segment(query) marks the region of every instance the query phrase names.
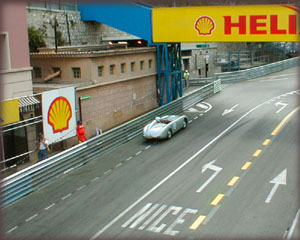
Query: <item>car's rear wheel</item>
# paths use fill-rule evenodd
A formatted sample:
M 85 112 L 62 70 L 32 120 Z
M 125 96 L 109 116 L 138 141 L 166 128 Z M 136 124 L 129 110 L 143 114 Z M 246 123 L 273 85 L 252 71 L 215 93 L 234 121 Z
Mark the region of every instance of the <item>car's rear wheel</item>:
M 187 126 L 187 120 L 185 118 L 183 124 L 183 128 L 184 130 Z
M 172 137 L 172 131 L 169 129 L 167 133 L 167 139 L 171 139 Z

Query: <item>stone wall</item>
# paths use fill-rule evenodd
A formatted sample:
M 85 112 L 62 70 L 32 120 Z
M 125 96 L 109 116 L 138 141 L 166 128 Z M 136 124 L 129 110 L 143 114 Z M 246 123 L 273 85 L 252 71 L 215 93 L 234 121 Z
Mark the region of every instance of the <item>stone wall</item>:
M 76 11 L 72 11 L 52 10 L 39 8 L 27 7 L 27 23 L 28 27 L 32 26 L 41 31 L 45 37 L 45 40 L 47 47 L 51 47 L 55 46 L 54 35 L 54 29 L 55 17 L 58 25 L 56 30 L 62 32 L 62 38 L 65 42 L 64 46 L 68 46 L 71 39 L 71 45 L 80 45 L 84 44 L 91 45 L 96 45 L 102 43 L 103 39 L 115 38 L 118 37 L 122 40 L 122 37 L 131 37 L 133 36 L 126 33 L 110 27 L 106 25 L 98 23 L 93 21 L 89 22 L 85 22 L 81 21 L 80 12 Z

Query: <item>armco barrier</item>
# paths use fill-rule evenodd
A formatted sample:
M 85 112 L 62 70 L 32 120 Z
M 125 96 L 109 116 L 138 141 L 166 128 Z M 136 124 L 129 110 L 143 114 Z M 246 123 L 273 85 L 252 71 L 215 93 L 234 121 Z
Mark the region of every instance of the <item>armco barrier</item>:
M 296 58 L 293 58 L 277 62 L 261 66 L 248 69 L 239 71 L 232 72 L 216 73 L 215 72 L 214 77 L 198 79 L 190 79 L 189 82 L 190 86 L 196 86 L 203 85 L 203 83 L 211 82 L 216 80 L 217 79 L 221 79 L 222 83 L 230 83 L 243 81 L 263 76 L 286 69 L 297 66 L 299 63 L 299 57 L 294 57 Z
M 156 117 L 168 114 L 178 114 L 189 108 L 191 106 L 220 91 L 221 91 L 221 82 L 218 80 L 200 88 L 190 94 L 152 111 L 135 119 L 130 121 L 91 139 L 85 142 L 75 146 L 65 151 L 55 155 L 45 160 L 3 179 L 1 187 L 2 199 L 2 207 L 17 200 L 52 181 L 66 172 L 82 165 L 114 149 L 124 143 L 141 134 L 144 126 Z

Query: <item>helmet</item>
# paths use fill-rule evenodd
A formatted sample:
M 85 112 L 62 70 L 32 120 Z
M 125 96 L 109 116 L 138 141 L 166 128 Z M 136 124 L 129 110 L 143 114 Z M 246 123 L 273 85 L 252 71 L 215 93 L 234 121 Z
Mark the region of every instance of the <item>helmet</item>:
M 184 71 L 187 72 L 188 72 L 188 70 Z
M 160 120 L 160 117 L 157 117 L 155 118 L 156 122 L 160 122 L 161 118 Z

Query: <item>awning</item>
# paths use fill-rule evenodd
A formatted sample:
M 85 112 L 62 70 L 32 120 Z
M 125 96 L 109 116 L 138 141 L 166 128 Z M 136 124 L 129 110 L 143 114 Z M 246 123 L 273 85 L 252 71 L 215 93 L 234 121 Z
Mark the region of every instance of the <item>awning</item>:
M 34 97 L 30 96 L 21 98 L 17 99 L 19 100 L 19 108 L 20 112 L 27 112 L 35 110 L 35 109 L 40 107 L 40 101 Z
M 44 81 L 48 81 L 59 75 L 61 72 L 62 71 L 58 71 L 49 75 L 45 78 L 44 77 Z

